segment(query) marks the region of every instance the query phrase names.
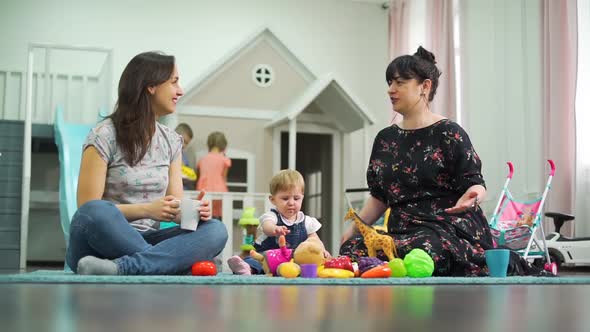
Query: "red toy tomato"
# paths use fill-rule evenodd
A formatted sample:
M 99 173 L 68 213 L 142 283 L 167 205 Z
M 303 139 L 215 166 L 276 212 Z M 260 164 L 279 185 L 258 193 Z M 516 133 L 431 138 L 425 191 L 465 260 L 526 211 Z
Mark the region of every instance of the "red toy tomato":
M 216 265 L 212 262 L 208 261 L 199 261 L 201 262 L 197 262 L 192 265 L 191 270 L 193 276 L 215 276 L 217 273 Z
M 354 271 L 350 257 L 346 256 L 338 256 L 340 257 L 330 259 L 325 262 L 324 265 L 325 268 L 335 268 L 348 270 L 352 272 L 354 272 Z

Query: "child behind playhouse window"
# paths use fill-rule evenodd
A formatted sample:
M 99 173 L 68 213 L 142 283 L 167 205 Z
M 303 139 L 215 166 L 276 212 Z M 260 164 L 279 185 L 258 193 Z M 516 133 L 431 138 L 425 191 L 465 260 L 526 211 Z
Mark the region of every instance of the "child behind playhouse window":
M 225 156 L 225 151 L 227 147 L 227 139 L 223 133 L 218 131 L 208 134 L 207 143 L 209 153 L 198 161 L 196 167 L 198 174 L 198 179 L 196 187 L 197 190 L 203 190 L 211 192 L 228 192 L 227 182 L 226 184 L 228 170 L 231 166 L 231 159 Z M 217 219 L 221 219 L 222 212 L 221 200 L 212 200 L 212 216 Z
M 315 218 L 305 215 L 301 210 L 305 185 L 303 177 L 298 171 L 287 169 L 279 172 L 270 180 L 270 201 L 275 207 L 261 216 L 259 228 L 261 235 L 257 237 L 254 245 L 256 252 L 262 252 L 267 250 L 279 248 L 278 237 L 284 234 L 288 247 L 294 249 L 309 237 L 318 237 L 317 232 L 321 227 L 320 222 Z M 253 274 L 264 274 L 262 265 L 252 257 L 233 256 L 228 261 L 228 265 L 235 274 L 248 275 Z M 329 253 L 324 249 L 324 257 L 330 257 Z

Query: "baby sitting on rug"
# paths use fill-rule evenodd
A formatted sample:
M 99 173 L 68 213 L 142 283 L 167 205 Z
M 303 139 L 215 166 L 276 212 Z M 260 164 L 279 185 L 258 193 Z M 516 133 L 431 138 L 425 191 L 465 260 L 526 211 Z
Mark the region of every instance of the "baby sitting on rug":
M 263 214 L 260 218 L 259 230 L 262 234 L 257 238 L 254 244 L 256 252 L 261 253 L 267 250 L 280 248 L 278 239 L 281 235 L 285 237 L 287 248 L 294 249 L 309 237 L 319 238 L 316 232 L 321 228 L 320 222 L 315 218 L 305 215 L 301 210 L 305 185 L 303 177 L 298 171 L 287 169 L 279 172 L 270 180 L 270 201 L 277 208 Z M 264 274 L 263 266 L 260 262 L 252 257 L 234 256 L 228 259 L 228 264 L 233 273 L 241 275 Z M 332 256 L 326 250 L 322 242 L 318 241 L 322 246 L 326 259 Z

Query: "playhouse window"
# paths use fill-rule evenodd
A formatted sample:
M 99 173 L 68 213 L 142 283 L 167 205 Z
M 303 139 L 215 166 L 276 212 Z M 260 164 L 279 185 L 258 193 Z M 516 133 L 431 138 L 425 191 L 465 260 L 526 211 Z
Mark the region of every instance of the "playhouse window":
M 274 81 L 274 73 L 273 69 L 270 65 L 264 64 L 259 64 L 253 67 L 252 73 L 252 77 L 253 81 L 257 86 L 265 88 L 271 86 Z
M 228 171 L 227 182 L 228 188 L 230 192 L 248 192 L 248 160 L 240 158 L 231 158 L 232 162 L 232 167 L 230 167 Z
M 306 196 L 309 205 L 307 209 L 310 215 L 320 219 L 322 218 L 322 172 L 320 171 L 309 173 L 306 185 L 306 189 L 307 191 Z

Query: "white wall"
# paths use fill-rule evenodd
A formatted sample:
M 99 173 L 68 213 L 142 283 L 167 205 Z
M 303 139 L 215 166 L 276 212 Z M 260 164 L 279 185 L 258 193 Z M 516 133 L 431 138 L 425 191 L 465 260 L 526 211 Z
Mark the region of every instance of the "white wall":
M 262 27 L 268 27 L 316 74 L 333 73 L 362 101 L 379 120 L 371 136 L 388 123 L 390 111 L 384 81 L 384 70 L 388 63 L 387 38 L 388 13 L 376 4 L 337 0 L 297 0 L 204 1 L 200 0 L 172 1 L 107 0 L 101 1 L 58 0 L 37 1 L 30 0 L 1 0 L 0 5 L 0 70 L 24 70 L 26 66 L 26 50 L 29 42 L 42 42 L 105 47 L 114 49 L 113 96 L 116 96 L 116 84 L 124 67 L 133 56 L 143 51 L 160 50 L 176 56 L 182 84 L 187 85 L 228 52 Z M 364 186 L 364 171 L 367 161 L 351 157 L 357 154 L 345 152 L 345 160 L 351 160 L 352 173 L 360 177 L 350 177 L 346 180 Z M 352 137 L 354 149 L 358 149 L 363 136 L 356 132 Z M 72 63 L 79 68 L 84 63 Z

